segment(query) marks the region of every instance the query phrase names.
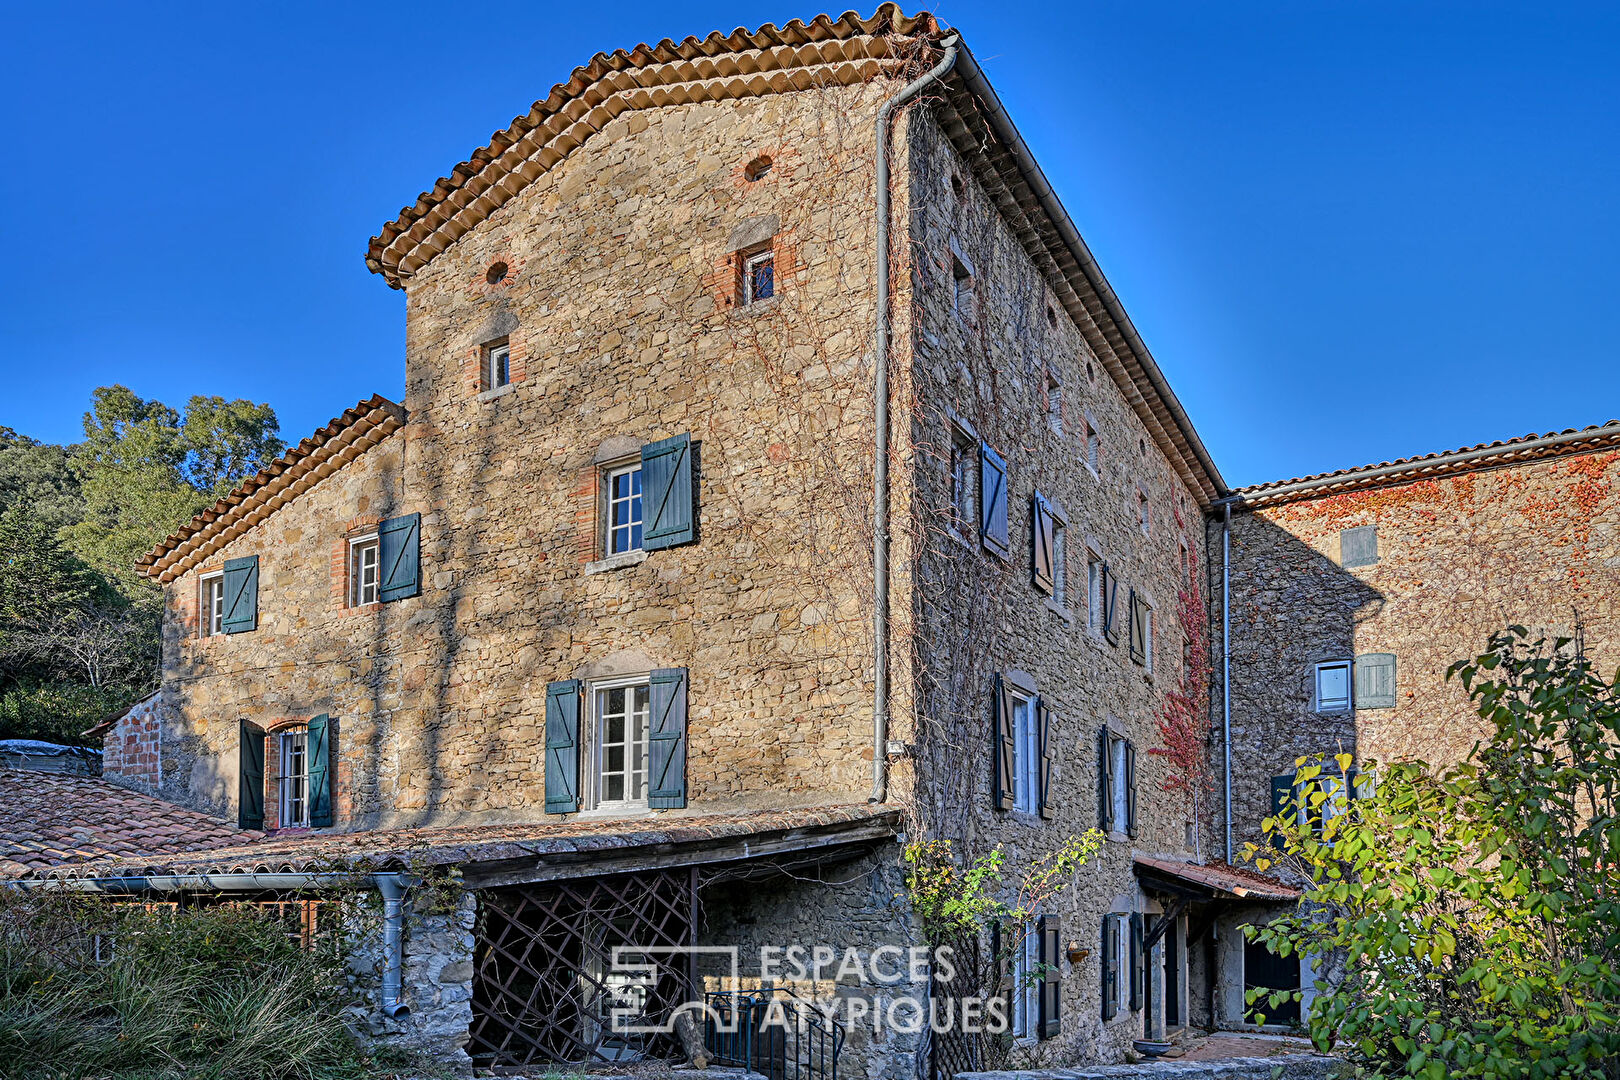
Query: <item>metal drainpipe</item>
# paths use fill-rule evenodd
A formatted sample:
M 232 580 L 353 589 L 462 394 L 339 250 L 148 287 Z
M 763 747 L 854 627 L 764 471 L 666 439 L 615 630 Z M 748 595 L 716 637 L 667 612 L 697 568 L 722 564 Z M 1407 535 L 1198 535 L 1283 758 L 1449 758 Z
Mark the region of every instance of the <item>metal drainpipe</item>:
M 874 465 L 874 624 L 873 787 L 869 802 L 882 803 L 887 797 L 889 594 L 889 477 L 888 472 L 889 398 L 888 372 L 890 321 L 889 315 L 890 271 L 889 244 L 890 190 L 889 129 L 896 111 L 950 71 L 958 57 L 959 35 L 952 34 L 941 41 L 945 54 L 934 68 L 902 89 L 881 106 L 876 123 L 877 215 L 876 250 L 876 311 L 874 392 L 875 436 Z
M 355 880 L 353 875 L 338 873 L 230 873 L 204 874 L 145 875 L 90 878 L 56 878 L 11 881 L 6 884 L 23 891 L 59 890 L 98 893 L 124 893 L 192 891 L 241 892 L 314 889 Z M 416 881 L 407 874 L 387 873 L 370 875 L 371 881 L 384 898 L 384 967 L 381 991 L 381 1012 L 392 1018 L 408 1016 L 409 1008 L 402 1000 L 403 899 L 406 889 Z
M 1230 538 L 1231 502 L 1223 503 L 1222 542 L 1222 607 L 1223 663 L 1224 809 L 1225 838 L 1224 853 L 1226 862 L 1231 863 L 1233 857 L 1232 820 L 1232 768 L 1230 666 Z

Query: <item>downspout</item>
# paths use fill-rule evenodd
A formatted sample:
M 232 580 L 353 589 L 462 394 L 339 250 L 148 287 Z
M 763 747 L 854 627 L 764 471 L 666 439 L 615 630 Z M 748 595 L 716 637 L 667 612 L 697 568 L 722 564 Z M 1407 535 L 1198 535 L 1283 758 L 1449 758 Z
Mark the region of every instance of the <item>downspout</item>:
M 205 873 L 81 878 L 55 878 L 10 881 L 6 884 L 21 891 L 44 891 L 53 890 L 109 894 L 191 891 L 244 892 L 318 889 L 356 880 L 355 875 L 340 873 Z M 394 873 L 370 874 L 370 880 L 384 898 L 384 962 L 380 1010 L 391 1019 L 409 1015 L 409 1007 L 402 1001 L 403 901 L 406 889 L 417 882 L 409 875 Z
M 889 129 L 897 110 L 952 70 L 958 56 L 959 36 L 953 33 L 942 40 L 944 55 L 934 68 L 899 91 L 881 106 L 876 123 L 877 222 L 876 237 L 876 323 L 874 353 L 874 409 L 875 423 L 873 528 L 874 538 L 874 647 L 873 752 L 873 787 L 869 802 L 882 804 L 887 796 L 889 602 L 889 389 L 888 376 L 890 321 L 889 311 L 890 277 L 889 237 L 890 197 Z
M 1223 503 L 1222 537 L 1222 695 L 1224 758 L 1224 790 L 1225 860 L 1230 864 L 1233 857 L 1231 708 L 1230 677 L 1231 673 L 1230 616 L 1230 539 L 1231 503 Z

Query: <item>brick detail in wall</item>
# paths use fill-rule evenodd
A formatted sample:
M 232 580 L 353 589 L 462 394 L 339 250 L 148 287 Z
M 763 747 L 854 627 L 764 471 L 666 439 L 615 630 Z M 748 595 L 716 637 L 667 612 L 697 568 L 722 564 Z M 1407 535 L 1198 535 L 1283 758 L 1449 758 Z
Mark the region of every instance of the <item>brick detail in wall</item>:
M 464 351 L 461 366 L 463 387 L 468 397 L 475 397 L 486 389 L 483 385 L 483 364 L 486 345 L 481 344 L 470 347 Z M 521 335 L 514 333 L 508 338 L 510 383 L 515 386 L 523 383 L 527 378 L 527 348 Z
M 332 542 L 329 566 L 329 590 L 334 609 L 340 616 L 346 617 L 364 613 L 376 607 L 375 603 L 351 607 L 349 583 L 349 544 L 352 539 L 375 531 L 383 519 L 377 515 L 363 515 L 351 519 L 344 524 L 343 533 Z
M 144 790 L 155 791 L 161 783 L 161 722 L 158 698 L 154 697 L 137 704 L 103 738 L 103 775 Z
M 746 255 L 760 249 L 749 248 L 726 254 L 713 264 L 712 269 L 701 277 L 703 287 L 713 295 L 717 311 L 727 312 L 740 308 L 743 292 L 742 272 Z M 800 259 L 800 247 L 793 235 L 794 230 L 790 228 L 777 233 L 772 239 L 774 283 L 773 295 L 779 296 L 801 283 L 802 276 L 807 268 Z
M 597 518 L 599 513 L 601 468 L 597 463 L 593 462 L 580 472 L 579 482 L 569 494 L 574 506 L 576 561 L 582 565 L 599 559 L 598 530 Z

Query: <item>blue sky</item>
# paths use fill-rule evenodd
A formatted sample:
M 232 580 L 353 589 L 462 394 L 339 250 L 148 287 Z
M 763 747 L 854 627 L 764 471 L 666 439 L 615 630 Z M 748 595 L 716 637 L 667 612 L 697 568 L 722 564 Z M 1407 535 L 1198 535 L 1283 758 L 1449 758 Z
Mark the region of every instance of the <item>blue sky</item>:
M 1048 5 L 949 1 L 935 11 L 962 30 L 1233 485 L 1605 420 L 1616 413 L 1620 343 L 1620 6 L 1576 3 L 1158 3 L 1133 0 Z M 363 267 L 367 237 L 596 50 L 813 14 L 816 8 L 753 3 L 672 5 L 622 1 L 596 5 L 35 5 L 10 9 L 0 51 L 0 190 L 7 208 L 0 229 L 0 423 L 49 441 L 76 439 L 92 387 L 116 381 L 179 406 L 193 392 L 269 401 L 293 442 L 363 396 L 403 393 L 403 298 Z

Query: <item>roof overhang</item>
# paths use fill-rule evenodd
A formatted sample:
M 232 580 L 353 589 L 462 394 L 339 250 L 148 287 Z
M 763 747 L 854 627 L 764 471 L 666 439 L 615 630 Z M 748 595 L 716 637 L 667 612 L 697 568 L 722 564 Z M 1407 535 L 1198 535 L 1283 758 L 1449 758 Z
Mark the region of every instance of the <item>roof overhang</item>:
M 1302 899 L 1300 890 L 1254 872 L 1222 863 L 1198 864 L 1140 856 L 1133 861 L 1138 881 L 1147 889 L 1199 902 L 1290 903 Z

